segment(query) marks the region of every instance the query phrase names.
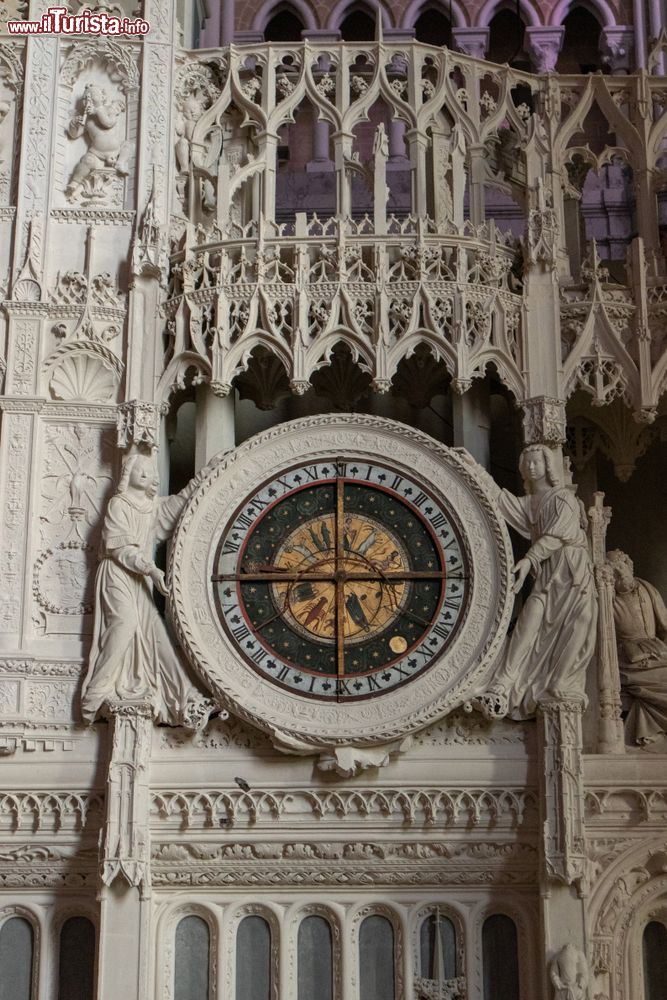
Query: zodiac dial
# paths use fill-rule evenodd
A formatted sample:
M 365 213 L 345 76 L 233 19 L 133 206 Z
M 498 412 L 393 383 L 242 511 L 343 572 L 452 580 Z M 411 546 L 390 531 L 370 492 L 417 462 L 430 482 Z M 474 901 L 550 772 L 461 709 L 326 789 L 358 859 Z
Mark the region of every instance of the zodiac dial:
M 216 608 L 225 631 L 245 661 L 271 682 L 312 699 L 347 701 L 379 695 L 422 675 L 450 644 L 464 618 L 469 596 L 468 563 L 455 517 L 419 480 L 384 465 L 340 459 L 334 462 L 297 466 L 268 482 L 232 516 L 217 545 L 212 576 Z

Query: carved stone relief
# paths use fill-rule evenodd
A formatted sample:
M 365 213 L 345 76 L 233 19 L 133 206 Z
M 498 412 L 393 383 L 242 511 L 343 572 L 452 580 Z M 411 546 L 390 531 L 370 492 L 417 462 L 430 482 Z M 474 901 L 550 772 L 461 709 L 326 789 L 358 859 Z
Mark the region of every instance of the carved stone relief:
M 15 169 L 14 165 L 16 142 L 18 134 L 18 118 L 17 111 L 22 96 L 23 70 L 20 51 L 10 44 L 0 43 L 0 206 L 12 204 L 13 199 L 12 182 Z
M 63 116 L 63 131 L 57 142 L 57 162 L 62 174 L 64 203 L 76 207 L 112 208 L 121 209 L 125 207 L 127 182 L 133 168 L 134 144 L 131 140 L 137 113 L 135 92 L 139 81 L 133 48 L 104 38 L 79 43 L 67 54 L 61 70 L 60 100 Z
M 2 503 L 0 534 L 0 579 L 5 597 L 0 608 L 0 632 L 17 633 L 21 624 L 22 596 L 22 585 L 25 563 L 26 514 L 33 428 L 33 419 L 29 414 L 3 413 L 3 439 L 5 443 L 2 453 L 3 458 Z
M 93 590 L 101 517 L 111 486 L 113 471 L 113 426 L 87 423 L 68 424 L 45 424 L 43 435 L 43 471 L 39 517 L 40 546 L 33 568 L 34 626 L 42 634 L 77 635 L 92 631 Z

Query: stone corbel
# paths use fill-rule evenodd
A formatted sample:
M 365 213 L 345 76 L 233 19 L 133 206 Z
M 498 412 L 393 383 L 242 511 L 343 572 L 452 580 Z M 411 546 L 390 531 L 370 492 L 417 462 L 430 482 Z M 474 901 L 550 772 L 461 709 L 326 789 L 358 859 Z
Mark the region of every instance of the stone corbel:
M 544 444 L 553 447 L 564 444 L 566 439 L 566 426 L 565 405 L 564 401 L 557 398 L 542 396 L 537 396 L 522 401 L 520 405 L 523 411 L 523 435 L 525 444 Z
M 141 445 L 153 449 L 159 448 L 160 421 L 161 409 L 157 404 L 136 400 L 132 400 L 119 405 L 117 417 L 117 446 L 122 449 L 126 449 L 133 445 Z
M 149 866 L 150 861 L 149 814 L 150 801 L 149 772 L 153 719 L 153 710 L 149 702 L 106 703 L 105 711 L 111 726 L 111 754 L 108 767 L 105 822 L 100 863 L 100 878 L 105 885 L 111 885 L 119 876 L 130 886 L 145 887 L 150 884 Z
M 530 26 L 525 29 L 525 47 L 530 57 L 533 69 L 538 74 L 554 72 L 560 51 L 563 43 L 565 32 L 564 26 Z
M 567 885 L 575 885 L 582 891 L 586 875 L 583 768 L 582 755 L 582 718 L 584 707 L 583 701 L 556 698 L 542 701 L 538 707 L 538 733 L 541 824 L 543 833 L 542 848 L 544 875 L 547 880 L 554 880 Z

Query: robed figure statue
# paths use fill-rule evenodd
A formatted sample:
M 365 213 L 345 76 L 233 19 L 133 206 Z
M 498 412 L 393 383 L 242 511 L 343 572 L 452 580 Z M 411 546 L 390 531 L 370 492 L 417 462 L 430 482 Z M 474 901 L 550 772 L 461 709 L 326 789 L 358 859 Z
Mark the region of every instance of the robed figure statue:
M 622 703 L 627 715 L 625 719 L 625 732 L 629 743 L 645 747 L 655 743 L 663 753 L 667 734 L 667 619 L 667 610 L 660 594 L 649 582 L 635 577 L 633 563 L 629 556 L 620 550 L 612 550 L 606 556 L 614 574 L 615 592 L 613 607 L 619 658 Z
M 172 641 L 153 601 L 153 587 L 166 596 L 167 590 L 164 575 L 153 560 L 154 544 L 170 536 L 185 504 L 199 482 L 197 477 L 178 495 L 158 498 L 158 479 L 155 459 L 148 454 L 134 453 L 126 457 L 117 491 L 108 504 L 102 531 L 100 559 L 95 582 L 95 616 L 88 671 L 82 689 L 82 716 L 90 724 L 106 703 L 147 702 L 151 704 L 156 721 L 196 729 L 205 725 L 214 706 L 192 682 L 187 665 Z
M 535 715 L 538 703 L 543 700 L 585 699 L 586 672 L 596 648 L 597 598 L 582 509 L 573 486 L 563 485 L 557 472 L 554 452 L 544 445 L 531 445 L 521 452 L 519 467 L 525 486 L 525 495 L 519 498 L 487 478 L 499 508 L 508 523 L 532 544 L 515 566 L 515 593 L 519 593 L 530 573 L 534 579 L 533 587 L 522 608 L 487 692 L 475 701 L 484 713 L 492 717 L 507 715 L 515 719 L 525 719 Z

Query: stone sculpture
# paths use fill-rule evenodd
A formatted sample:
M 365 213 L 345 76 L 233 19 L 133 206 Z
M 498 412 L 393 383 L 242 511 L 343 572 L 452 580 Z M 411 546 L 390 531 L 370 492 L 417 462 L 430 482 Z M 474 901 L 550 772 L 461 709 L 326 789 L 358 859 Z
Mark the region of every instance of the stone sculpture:
M 113 100 L 103 87 L 87 84 L 83 94 L 83 113 L 71 118 L 67 133 L 71 139 L 84 138 L 88 145 L 88 149 L 75 166 L 65 193 L 68 200 L 72 201 L 85 192 L 91 197 L 104 194 L 103 169 L 111 167 L 120 175 L 127 175 L 129 171 L 128 161 L 133 144 L 123 141 L 124 132 L 123 123 L 124 103 L 119 100 Z
M 635 577 L 633 563 L 629 556 L 620 550 L 612 550 L 606 558 L 613 572 L 615 592 L 613 608 L 619 655 L 619 661 L 623 707 L 629 710 L 625 722 L 626 736 L 630 742 L 642 746 L 661 741 L 667 734 L 667 609 L 659 592 L 648 582 Z
M 521 611 L 489 690 L 476 703 L 486 716 L 524 719 L 533 716 L 542 699 L 584 699 L 586 671 L 594 652 L 597 617 L 597 599 L 582 510 L 573 486 L 563 485 L 556 469 L 554 452 L 544 445 L 531 445 L 521 452 L 519 467 L 527 490 L 525 496 L 517 497 L 496 485 L 489 475 L 486 480 L 504 517 L 513 528 L 532 542 L 529 551 L 515 564 L 515 593 L 519 593 L 530 573 L 535 577 L 534 586 Z
M 101 556 L 95 583 L 95 619 L 88 671 L 82 690 L 82 716 L 87 723 L 92 723 L 108 703 L 150 703 L 156 721 L 196 729 L 204 726 L 214 705 L 191 683 L 184 661 L 175 648 L 153 602 L 152 586 L 166 596 L 167 590 L 164 574 L 152 559 L 153 544 L 169 537 L 184 506 L 199 481 L 196 477 L 182 492 L 174 496 L 157 498 L 157 471 L 154 458 L 139 451 L 126 456 L 117 492 L 108 503 L 102 531 Z
M 556 956 L 552 959 L 550 967 L 550 976 L 554 991 L 554 1000 L 589 1000 L 589 971 L 585 955 L 572 944 L 568 943 L 560 949 Z

